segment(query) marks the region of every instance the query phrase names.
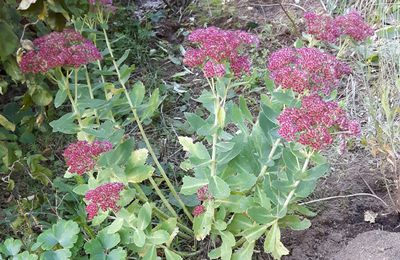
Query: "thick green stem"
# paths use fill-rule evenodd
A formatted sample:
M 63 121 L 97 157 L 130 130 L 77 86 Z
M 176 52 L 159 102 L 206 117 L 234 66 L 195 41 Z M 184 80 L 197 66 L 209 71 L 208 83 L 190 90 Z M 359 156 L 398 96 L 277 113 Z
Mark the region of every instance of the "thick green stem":
M 192 223 L 193 221 L 193 217 L 186 207 L 186 206 L 182 200 L 179 196 L 176 191 L 165 172 L 153 150 L 151 145 L 144 130 L 139 117 L 130 97 L 127 89 L 124 82 L 122 80 L 120 72 L 117 64 L 113 55 L 112 49 L 105 28 L 103 31 L 107 46 L 111 57 L 118 77 L 119 82 L 123 88 L 125 95 L 127 99 L 135 120 L 137 124 L 143 139 L 150 154 L 153 160 L 161 174 L 163 178 L 171 192 L 182 208 L 184 212 L 187 216 Z M 175 210 L 173 214 L 176 214 Z M 169 205 L 168 201 L 167 202 Z
M 77 107 L 76 102 L 72 96 L 70 89 L 69 82 L 69 74 L 67 71 L 67 76 L 62 76 L 64 77 L 65 87 L 66 92 L 69 99 L 74 113 L 78 122 L 80 129 L 83 129 L 83 125 L 82 121 L 81 116 Z
M 94 96 L 92 87 L 88 71 L 86 64 L 84 67 L 85 69 L 85 74 L 88 88 L 90 97 L 93 101 L 94 100 Z M 97 125 L 101 126 L 100 125 L 100 120 L 99 118 L 97 109 L 94 109 L 94 113 L 96 120 Z
M 210 86 L 214 97 L 214 111 L 215 115 L 213 129 L 214 133 L 212 135 L 212 149 L 211 168 L 211 176 L 216 176 L 216 147 L 218 140 L 218 117 L 219 109 L 221 109 L 219 102 L 219 98 L 217 93 L 215 89 L 214 81 L 212 78 Z

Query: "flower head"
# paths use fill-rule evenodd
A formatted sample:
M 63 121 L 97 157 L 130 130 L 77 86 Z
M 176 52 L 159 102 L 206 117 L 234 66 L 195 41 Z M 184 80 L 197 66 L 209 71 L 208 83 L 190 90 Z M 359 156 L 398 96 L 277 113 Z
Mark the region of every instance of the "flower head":
M 23 73 L 45 73 L 53 68 L 66 66 L 69 67 L 77 67 L 98 60 L 102 58 L 100 53 L 95 46 L 90 40 L 84 38 L 80 33 L 70 29 L 66 29 L 62 32 L 53 32 L 47 35 L 38 38 L 33 41 L 35 49 L 27 52 L 23 55 L 20 63 L 20 67 Z
M 316 39 L 324 41 L 333 43 L 337 41 L 341 36 L 346 35 L 355 40 L 356 41 L 362 41 L 374 34 L 373 30 L 363 19 L 360 14 L 355 11 L 351 11 L 350 13 L 333 18 L 327 15 L 318 15 L 314 13 L 306 13 L 304 17 L 306 21 L 307 29 L 307 33 L 314 35 Z
M 360 127 L 358 123 L 348 119 L 344 110 L 340 108 L 336 102 L 330 102 L 324 101 L 319 95 L 315 94 L 303 98 L 302 103 L 300 108 L 286 108 L 277 119 L 281 128 L 277 131 L 286 141 L 297 141 L 303 145 L 307 145 L 316 150 L 320 150 L 333 143 L 333 139 L 331 132 L 333 131 L 337 131 L 341 132 L 342 137 L 358 136 L 360 133 Z
M 212 199 L 212 195 L 210 193 L 208 189 L 208 185 L 206 185 L 202 187 L 197 190 L 197 199 L 200 201 L 205 201 L 211 199 Z
M 204 213 L 205 211 L 205 207 L 203 205 L 200 205 L 196 206 L 193 210 L 192 214 L 196 217 Z
M 341 29 L 337 22 L 331 17 L 327 15 L 318 15 L 315 13 L 307 12 L 309 13 L 305 13 L 304 17 L 306 21 L 307 29 L 307 33 L 315 36 L 316 39 L 332 43 L 337 41 L 342 33 Z
M 287 89 L 291 89 L 296 92 L 303 93 L 307 91 L 312 93 L 321 92 L 325 94 L 329 94 L 333 88 L 338 86 L 341 78 L 345 75 L 350 73 L 351 69 L 345 64 L 337 60 L 335 56 L 323 52 L 315 48 L 301 48 L 297 49 L 293 48 L 285 48 L 272 53 L 268 62 L 268 68 L 271 73 L 271 78 L 275 81 L 276 85 L 279 85 Z
M 120 207 L 117 204 L 120 198 L 120 193 L 124 187 L 124 183 L 114 182 L 112 183 L 107 183 L 100 186 L 92 190 L 89 190 L 85 195 L 85 199 L 90 203 L 86 206 L 86 210 L 88 214 L 88 219 L 91 220 L 98 214 L 99 208 L 103 211 L 110 209 L 116 212 L 119 211 Z
M 351 11 L 351 12 L 345 15 L 337 17 L 335 20 L 338 25 L 341 29 L 342 30 L 342 34 L 346 35 L 350 37 L 356 41 L 362 41 L 366 39 L 370 36 L 374 35 L 374 30 L 365 22 L 360 14 L 355 11 Z
M 206 77 L 218 77 L 223 76 L 225 72 L 222 75 L 222 66 L 226 63 L 230 63 L 233 72 L 235 76 L 239 76 L 250 71 L 250 59 L 245 55 L 240 55 L 246 45 L 258 45 L 259 41 L 255 35 L 239 30 L 225 30 L 215 27 L 209 27 L 204 29 L 198 29 L 192 32 L 188 37 L 189 41 L 199 46 L 197 49 L 190 48 L 185 54 L 184 60 L 184 64 L 191 67 L 204 67 L 203 69 Z M 208 73 L 213 71 L 215 71 L 211 68 L 218 68 L 218 73 Z
M 112 149 L 112 144 L 107 141 L 96 141 L 92 143 L 89 143 L 85 141 L 79 141 L 70 144 L 64 151 L 63 155 L 66 161 L 66 163 L 69 167 L 69 172 L 74 173 L 81 175 L 93 169 L 96 163 L 96 157 L 103 153 Z

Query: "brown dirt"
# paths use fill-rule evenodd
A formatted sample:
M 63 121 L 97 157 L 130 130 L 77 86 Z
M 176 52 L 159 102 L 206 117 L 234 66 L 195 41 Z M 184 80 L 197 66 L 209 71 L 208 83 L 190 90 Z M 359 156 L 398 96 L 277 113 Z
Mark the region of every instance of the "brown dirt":
M 366 196 L 359 196 L 348 198 L 340 198 L 328 201 L 320 202 L 311 205 L 319 213 L 316 217 L 311 219 L 312 225 L 308 230 L 302 231 L 283 231 L 283 242 L 291 251 L 290 256 L 283 257 L 284 260 L 317 259 L 330 259 L 342 249 L 348 242 L 359 234 L 368 231 L 375 229 L 398 232 L 397 226 L 399 221 L 398 215 L 390 213 L 391 209 L 385 206 L 382 202 L 375 198 Z M 332 161 L 332 170 L 330 174 L 327 178 L 321 180 L 316 191 L 311 199 L 315 199 L 340 195 L 346 195 L 358 193 L 374 193 L 385 201 L 390 205 L 387 195 L 383 180 L 378 180 L 380 179 L 375 160 L 365 151 L 359 150 L 330 161 Z M 364 221 L 364 215 L 366 211 L 371 211 L 378 214 L 375 223 L 371 223 Z M 363 258 L 352 258 L 355 259 L 365 259 Z
M 352 260 L 356 259 L 369 260 L 396 260 L 400 259 L 400 234 L 378 230 L 374 230 L 360 234 L 354 239 L 342 250 L 336 256 L 332 257 L 332 260 Z

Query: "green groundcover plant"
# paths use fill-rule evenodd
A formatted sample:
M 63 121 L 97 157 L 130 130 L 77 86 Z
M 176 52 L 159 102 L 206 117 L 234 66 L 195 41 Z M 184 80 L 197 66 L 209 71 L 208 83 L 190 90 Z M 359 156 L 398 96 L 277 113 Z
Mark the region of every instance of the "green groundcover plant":
M 78 140 L 67 147 L 63 155 L 69 170 L 64 174 L 65 182 L 73 183 L 73 192 L 79 196 L 78 216 L 70 219 L 61 219 L 39 235 L 34 244 L 24 244 L 18 239 L 9 238 L 0 246 L 0 252 L 5 258 L 18 259 L 123 259 L 129 257 L 139 257 L 145 259 L 179 259 L 207 254 L 210 259 L 252 259 L 257 241 L 263 242 L 264 251 L 277 259 L 290 253 L 281 241 L 281 229 L 303 230 L 310 226 L 309 218 L 316 214 L 299 203 L 313 192 L 319 178 L 329 171 L 329 163 L 319 152 L 338 141 L 342 152 L 346 148 L 346 139 L 360 135 L 360 124 L 349 119 L 344 109 L 336 102 L 331 94 L 339 85 L 342 77 L 350 73 L 350 68 L 334 56 L 314 47 L 286 48 L 273 52 L 268 61 L 269 78 L 266 82 L 267 90 L 260 98 L 256 109 L 250 110 L 244 97 L 237 94 L 236 89 L 243 84 L 242 75 L 251 73 L 251 62 L 247 52 L 252 47 L 261 47 L 257 37 L 247 32 L 210 27 L 193 31 L 188 37 L 191 45 L 185 53 L 184 64 L 202 72 L 208 85 L 196 100 L 207 112 L 205 117 L 186 112 L 186 119 L 195 132 L 192 136 L 180 136 L 179 141 L 187 155 L 180 165 L 185 174 L 182 180 L 173 181 L 160 163 L 143 127 L 143 122 L 150 120 L 162 101 L 157 89 L 147 98 L 145 86 L 140 81 L 131 86 L 129 80 L 133 67 L 124 64 L 128 51 L 117 60 L 107 34 L 107 22 L 113 10 L 110 1 L 92 2 L 93 11 L 83 18 L 71 20 L 75 28 L 48 34 L 33 41 L 34 49 L 24 54 L 20 63 L 23 73 L 41 73 L 60 87 L 53 103 L 58 107 L 69 99 L 73 111 L 50 123 L 54 132 L 76 135 Z M 343 35 L 361 40 L 370 35 L 370 28 L 358 26 L 360 31 L 349 30 L 356 24 L 364 23 L 358 15 L 352 13 L 339 19 L 326 19 L 326 23 L 320 23 L 319 32 L 316 24 L 309 23 L 309 33 L 316 35 L 318 40 L 324 39 L 319 33 L 334 27 L 334 35 L 337 39 Z M 123 126 L 136 123 L 143 146 L 139 146 L 132 137 L 125 135 Z M 103 41 L 107 47 L 100 52 L 95 44 Z M 209 241 L 211 246 L 207 247 L 193 241 Z M 328 44 L 332 44 L 334 36 L 330 35 Z

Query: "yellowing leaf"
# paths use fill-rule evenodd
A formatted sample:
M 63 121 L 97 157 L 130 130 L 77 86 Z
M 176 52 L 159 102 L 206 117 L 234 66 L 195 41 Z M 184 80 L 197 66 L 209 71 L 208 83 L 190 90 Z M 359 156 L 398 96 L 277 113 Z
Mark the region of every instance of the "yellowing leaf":
M 0 125 L 1 125 L 8 130 L 13 131 L 15 131 L 15 124 L 14 124 L 7 119 L 7 118 L 0 114 Z

